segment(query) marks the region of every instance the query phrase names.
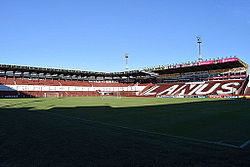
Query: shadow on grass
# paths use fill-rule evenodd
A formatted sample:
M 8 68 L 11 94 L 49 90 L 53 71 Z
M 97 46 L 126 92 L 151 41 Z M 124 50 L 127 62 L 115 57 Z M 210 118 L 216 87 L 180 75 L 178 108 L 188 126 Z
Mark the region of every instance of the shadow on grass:
M 121 108 L 114 108 L 107 106 L 95 107 L 54 108 L 46 110 L 34 110 L 34 108 L 0 108 L 0 166 L 34 166 L 144 166 L 205 166 L 209 165 L 213 166 L 217 165 L 224 166 L 228 165 L 237 166 L 245 166 L 249 165 L 249 149 L 245 150 L 235 150 L 189 142 L 184 142 L 178 139 L 169 138 L 131 131 L 82 120 L 85 119 L 109 123 L 115 125 L 163 133 L 168 133 L 185 136 L 211 139 L 214 140 L 235 140 L 233 142 L 242 141 L 249 137 L 249 123 L 250 117 L 249 112 L 250 106 L 249 101 L 241 99 L 236 100 L 214 101 L 175 104 L 154 106 Z M 59 116 L 51 113 L 55 113 L 61 115 Z
M 137 107 L 113 108 L 108 106 L 90 107 L 59 108 L 53 108 L 46 111 L 71 117 L 96 121 L 107 123 L 117 126 L 127 127 L 133 129 L 139 129 L 154 132 L 195 138 L 238 145 L 250 139 L 250 105 L 249 100 L 241 99 L 234 100 L 230 100 L 208 101 L 188 103 L 174 104 L 151 106 Z

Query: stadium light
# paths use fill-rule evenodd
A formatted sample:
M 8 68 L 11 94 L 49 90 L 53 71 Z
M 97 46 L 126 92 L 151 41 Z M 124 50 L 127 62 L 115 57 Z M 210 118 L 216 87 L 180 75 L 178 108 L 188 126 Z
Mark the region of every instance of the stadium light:
M 203 60 L 201 51 L 201 47 L 202 41 L 200 36 L 196 36 L 198 47 L 198 61 L 202 61 Z
M 125 53 L 124 56 L 126 65 L 125 63 L 125 71 L 128 71 L 128 53 Z

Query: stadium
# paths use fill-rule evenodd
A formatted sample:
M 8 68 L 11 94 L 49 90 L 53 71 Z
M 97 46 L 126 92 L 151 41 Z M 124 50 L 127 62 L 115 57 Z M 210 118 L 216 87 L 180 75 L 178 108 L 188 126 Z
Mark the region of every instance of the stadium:
M 249 109 L 250 85 L 248 73 L 248 65 L 236 57 L 190 62 L 122 72 L 97 72 L 36 67 L 0 64 L 0 93 L 1 100 L 0 105 L 0 125 L 1 129 L 0 138 L 3 144 L 1 148 L 1 165 L 6 166 L 123 166 L 214 166 L 248 166 L 250 137 L 249 124 Z
M 131 0 L 71 0 L 45 0 L 41 1 L 27 0 L 9 0 L 0 2 L 0 167 L 225 167 L 250 167 L 250 79 L 249 74 L 250 54 L 250 20 L 250 1 L 244 0 L 179 1 L 159 0 L 155 1 Z

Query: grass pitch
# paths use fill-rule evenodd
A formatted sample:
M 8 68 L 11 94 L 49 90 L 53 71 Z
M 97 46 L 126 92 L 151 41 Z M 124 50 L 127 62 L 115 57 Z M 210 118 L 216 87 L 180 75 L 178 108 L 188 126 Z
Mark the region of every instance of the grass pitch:
M 0 99 L 0 166 L 36 166 L 167 166 L 200 166 L 209 165 L 213 166 L 232 165 L 249 165 L 248 159 L 250 156 L 249 145 L 241 149 L 211 144 L 213 142 L 222 143 L 235 146 L 240 146 L 250 139 L 250 105 L 249 100 L 239 99 L 234 100 L 230 99 L 178 99 L 156 98 L 124 98 L 120 99 L 112 98 L 88 97 L 80 98 L 44 98 L 22 99 Z

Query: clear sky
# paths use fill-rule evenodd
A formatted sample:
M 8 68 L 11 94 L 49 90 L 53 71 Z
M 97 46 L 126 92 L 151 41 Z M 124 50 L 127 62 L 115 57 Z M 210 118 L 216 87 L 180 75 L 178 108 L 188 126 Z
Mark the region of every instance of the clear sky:
M 63 68 L 96 71 L 121 71 L 125 69 L 124 53 L 129 53 L 129 69 L 139 69 L 166 64 L 179 63 L 196 60 L 198 56 L 197 55 L 196 35 L 201 35 L 203 42 L 203 54 L 204 58 L 211 58 L 237 56 L 250 65 L 250 0 L 0 0 L 0 64 L 11 64 Z

